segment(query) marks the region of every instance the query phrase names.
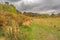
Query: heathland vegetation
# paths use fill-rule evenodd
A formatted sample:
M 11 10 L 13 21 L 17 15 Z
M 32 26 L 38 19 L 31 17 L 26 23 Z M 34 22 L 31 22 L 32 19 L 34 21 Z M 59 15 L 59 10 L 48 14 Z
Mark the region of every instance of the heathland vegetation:
M 53 12 L 50 16 L 50 14 L 43 14 L 28 12 L 23 12 L 23 13 L 18 11 L 13 5 L 8 3 L 9 2 L 5 2 L 5 4 L 0 4 L 0 38 L 1 36 L 0 40 L 2 38 L 4 40 L 60 40 L 60 13 L 54 14 Z

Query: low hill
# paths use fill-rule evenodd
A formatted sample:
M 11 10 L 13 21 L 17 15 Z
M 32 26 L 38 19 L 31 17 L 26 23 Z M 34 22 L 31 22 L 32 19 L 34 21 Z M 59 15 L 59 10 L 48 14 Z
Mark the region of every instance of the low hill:
M 16 13 L 17 12 L 15 7 L 11 4 L 10 5 L 7 1 L 5 4 L 0 4 L 0 11 L 6 11 Z

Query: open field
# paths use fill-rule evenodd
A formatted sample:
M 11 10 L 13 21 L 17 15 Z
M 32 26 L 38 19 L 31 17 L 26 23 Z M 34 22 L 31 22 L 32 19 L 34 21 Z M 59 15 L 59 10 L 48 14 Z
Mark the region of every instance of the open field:
M 45 18 L 35 19 L 35 17 L 32 23 L 29 27 L 31 27 L 30 30 L 30 31 L 28 30 L 30 29 L 27 30 L 22 27 L 22 30 L 26 31 L 24 32 L 28 31 L 29 32 L 30 32 L 29 38 L 30 36 L 30 40 L 60 40 L 60 18 Z
M 20 12 L 20 11 L 16 9 L 14 5 L 9 3 L 10 2 L 5 2 L 4 4 L 0 4 L 0 40 L 60 40 L 60 13 L 55 14 L 54 11 L 50 16 L 49 14 L 51 13 L 48 14 L 43 13 L 45 14 L 40 13 L 42 14 L 38 13 L 33 12 L 35 13 L 31 12 Z M 25 10 L 25 9 L 24 8 L 24 10 Z
M 21 26 L 20 29 L 21 33 L 19 34 L 21 35 L 20 38 L 22 37 L 22 40 L 60 40 L 60 18 L 39 18 L 41 19 L 37 18 L 33 18 L 33 22 L 28 26 L 30 27 Z M 0 38 L 1 40 L 5 40 L 1 38 Z M 3 38 L 4 38 L 4 37 L 3 36 Z

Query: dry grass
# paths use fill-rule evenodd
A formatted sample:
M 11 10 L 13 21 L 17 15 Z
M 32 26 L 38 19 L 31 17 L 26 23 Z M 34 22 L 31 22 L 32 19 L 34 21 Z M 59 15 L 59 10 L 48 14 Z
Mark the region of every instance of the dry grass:
M 60 18 L 43 18 L 37 19 L 39 18 L 35 18 L 34 17 L 33 22 L 31 25 L 32 29 L 32 34 L 31 32 L 32 36 L 31 34 L 32 38 L 31 40 L 60 40 L 60 30 L 59 32 L 60 28 Z
M 5 38 L 4 37 L 0 37 L 0 40 L 5 40 Z
M 55 26 L 60 26 L 59 23 L 60 25 L 60 18 L 42 18 L 38 19 L 34 19 L 35 22 L 41 24 L 51 26 L 57 25 Z

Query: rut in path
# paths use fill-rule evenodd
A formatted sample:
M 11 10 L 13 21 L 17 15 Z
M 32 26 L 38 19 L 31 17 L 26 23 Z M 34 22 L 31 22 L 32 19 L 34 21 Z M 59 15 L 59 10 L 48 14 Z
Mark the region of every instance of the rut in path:
M 32 40 L 57 40 L 54 34 L 50 33 L 49 34 L 47 30 L 45 30 L 45 28 L 40 27 L 42 26 L 34 25 L 32 28 Z

